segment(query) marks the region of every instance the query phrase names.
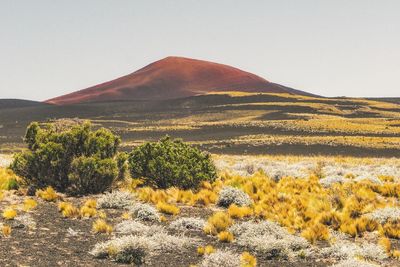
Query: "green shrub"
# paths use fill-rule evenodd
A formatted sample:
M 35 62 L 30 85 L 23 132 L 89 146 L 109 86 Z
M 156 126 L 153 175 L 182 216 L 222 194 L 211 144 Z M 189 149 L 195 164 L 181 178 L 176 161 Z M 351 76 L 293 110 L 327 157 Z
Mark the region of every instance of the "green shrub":
M 118 180 L 123 180 L 126 176 L 128 172 L 129 168 L 128 163 L 129 154 L 125 152 L 119 152 L 116 157 L 118 169 Z
M 120 138 L 112 134 L 109 130 L 103 129 L 93 131 L 89 122 L 81 124 L 77 123 L 57 123 L 41 126 L 35 122 L 27 127 L 25 139 L 29 150 L 23 152 L 16 155 L 10 168 L 18 175 L 24 178 L 29 184 L 41 187 L 51 186 L 57 190 L 62 192 L 87 193 L 97 193 L 103 191 L 108 188 L 116 177 L 117 173 L 117 163 L 114 159 L 120 142 Z
M 143 178 L 145 183 L 152 186 L 160 188 L 166 188 L 174 186 L 185 189 L 197 188 L 202 181 L 206 181 L 213 182 L 216 177 L 216 171 L 209 154 L 202 152 L 198 149 L 182 142 L 181 140 L 171 140 L 168 136 L 157 142 L 148 142 L 134 149 L 129 156 L 129 166 L 132 177 Z
M 93 157 L 85 157 L 84 156 L 74 159 L 71 165 L 71 171 L 68 177 L 70 181 L 72 191 L 81 194 L 95 193 L 99 193 L 103 192 L 108 189 L 118 174 L 118 170 L 116 161 L 110 158 L 104 159 L 100 159 Z

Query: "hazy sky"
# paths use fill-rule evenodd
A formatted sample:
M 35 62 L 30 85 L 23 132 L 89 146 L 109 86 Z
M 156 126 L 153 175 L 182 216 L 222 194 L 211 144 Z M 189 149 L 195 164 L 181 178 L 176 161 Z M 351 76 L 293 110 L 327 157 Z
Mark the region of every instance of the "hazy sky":
M 288 0 L 264 1 L 204 0 L 159 1 L 143 0 L 0 0 L 0 98 L 18 98 L 43 100 L 88 87 L 132 72 L 156 60 L 172 55 L 203 59 L 231 65 L 254 73 L 271 81 L 302 90 L 327 96 L 400 96 L 400 0 Z

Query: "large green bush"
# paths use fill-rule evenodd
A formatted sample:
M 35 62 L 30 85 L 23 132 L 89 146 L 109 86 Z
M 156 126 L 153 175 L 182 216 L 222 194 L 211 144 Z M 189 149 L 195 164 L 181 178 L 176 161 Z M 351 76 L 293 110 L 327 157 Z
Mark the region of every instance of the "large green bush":
M 118 174 L 117 164 L 115 157 L 121 139 L 104 128 L 94 131 L 92 129 L 90 123 L 57 123 L 41 126 L 35 122 L 28 126 L 25 138 L 29 150 L 23 152 L 16 155 L 10 168 L 18 175 L 24 178 L 29 183 L 38 187 L 53 186 L 57 191 L 83 194 L 88 193 L 99 193 L 109 188 L 111 184 Z
M 184 143 L 180 140 L 171 140 L 168 136 L 157 142 L 148 142 L 134 149 L 128 158 L 131 175 L 133 177 L 143 178 L 145 183 L 152 186 L 160 188 L 166 188 L 174 186 L 185 189 L 197 188 L 202 181 L 206 181 L 213 182 L 216 177 L 216 171 L 209 154 L 203 152 L 196 148 Z

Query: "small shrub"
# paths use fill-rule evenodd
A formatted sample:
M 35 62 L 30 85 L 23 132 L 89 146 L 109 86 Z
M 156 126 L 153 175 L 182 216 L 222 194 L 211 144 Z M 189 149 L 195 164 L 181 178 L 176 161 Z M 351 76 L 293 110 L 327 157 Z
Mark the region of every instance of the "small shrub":
M 151 235 L 155 233 L 159 233 L 164 232 L 164 228 L 160 226 L 156 225 L 153 225 L 149 226 L 137 221 L 127 220 L 125 220 L 115 226 L 115 232 L 121 234 L 128 235 L 126 234 L 139 235 Z
M 332 267 L 376 267 L 377 265 L 360 260 L 356 259 L 347 259 L 339 262 L 336 264 L 330 266 Z
M 171 140 L 168 136 L 157 142 L 147 143 L 138 147 L 133 150 L 129 157 L 130 172 L 132 177 L 142 178 L 145 183 L 152 186 L 163 189 L 175 186 L 184 189 L 189 189 L 198 188 L 203 181 L 213 182 L 216 178 L 216 171 L 209 154 L 202 152 L 198 149 L 186 144 L 179 140 Z
M 175 252 L 178 250 L 182 250 L 192 245 L 196 244 L 197 240 L 183 236 L 175 236 L 165 233 L 164 231 L 158 232 L 147 231 L 142 235 L 127 235 L 119 237 L 115 237 L 109 241 L 98 243 L 90 253 L 97 258 L 104 258 L 109 257 L 115 260 L 118 259 L 130 259 L 132 260 L 123 263 L 135 263 L 132 259 L 136 259 L 138 260 L 137 263 L 143 264 L 146 256 L 151 255 Z M 137 251 L 142 251 L 138 255 Z M 139 258 L 135 255 L 141 256 Z
M 132 194 L 128 192 L 118 191 L 114 191 L 112 192 L 103 194 L 97 201 L 97 208 L 108 209 L 124 209 L 128 208 L 133 205 L 133 198 Z
M 388 222 L 393 222 L 399 220 L 400 216 L 400 208 L 396 207 L 387 207 L 379 209 L 378 209 L 367 215 L 367 217 L 382 224 L 384 224 Z
M 200 267 L 240 267 L 240 256 L 231 252 L 227 251 L 217 251 L 217 252 L 210 254 L 206 255 L 201 263 L 200 262 Z
M 136 203 L 131 209 L 130 211 L 134 218 L 144 221 L 159 221 L 160 219 L 160 217 L 156 209 L 152 206 L 148 204 Z
M 94 233 L 105 233 L 110 234 L 113 230 L 112 226 L 111 226 L 105 221 L 101 219 L 97 219 L 93 224 L 92 229 Z
M 145 261 L 145 257 L 147 253 L 151 248 L 152 243 L 144 237 L 138 236 L 124 236 L 120 238 L 115 238 L 108 241 L 96 244 L 94 248 L 90 253 L 97 258 L 104 258 L 109 257 L 121 263 L 129 264 L 142 265 Z
M 277 224 L 269 221 L 253 222 L 252 221 L 235 224 L 228 229 L 234 234 L 236 242 L 238 245 L 261 254 L 267 258 L 286 258 L 294 252 L 309 247 L 309 243 L 304 238 L 292 235 L 285 229 Z
M 30 184 L 41 188 L 50 186 L 61 192 L 78 193 L 96 193 L 101 192 L 110 187 L 112 182 L 117 175 L 117 164 L 114 158 L 120 141 L 119 137 L 113 135 L 110 131 L 103 129 L 92 131 L 90 123 L 55 123 L 42 126 L 35 122 L 28 126 L 25 137 L 26 142 L 29 150 L 23 152 L 15 155 L 14 160 L 10 167 L 16 174 L 22 177 Z
M 16 225 L 18 225 L 18 227 L 25 227 L 31 229 L 35 229 L 37 224 L 36 223 L 33 217 L 29 214 L 24 214 L 22 215 L 18 215 L 18 216 L 14 218 L 15 224 Z
M 248 206 L 252 203 L 250 198 L 246 193 L 239 189 L 233 187 L 227 186 L 222 189 L 219 194 L 219 197 L 217 201 L 217 205 L 227 208 L 228 207 L 232 204 L 234 204 L 238 206 Z
M 193 230 L 202 231 L 205 225 L 205 221 L 203 219 L 199 218 L 194 218 L 188 217 L 186 218 L 180 218 L 177 220 L 172 222 L 169 227 L 172 229 L 176 230 L 181 231 Z
M 162 202 L 159 202 L 156 207 L 160 212 L 171 215 L 175 215 L 179 214 L 180 210 L 177 206 Z

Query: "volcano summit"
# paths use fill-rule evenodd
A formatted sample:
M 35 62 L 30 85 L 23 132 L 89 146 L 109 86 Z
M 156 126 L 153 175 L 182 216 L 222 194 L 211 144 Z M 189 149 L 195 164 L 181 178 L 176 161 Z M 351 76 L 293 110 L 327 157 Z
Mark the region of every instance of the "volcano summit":
M 309 95 L 307 93 L 270 82 L 265 79 L 255 75 L 230 66 L 206 61 L 179 57 L 168 57 L 150 64 L 145 67 L 130 74 L 95 86 L 58 97 L 45 101 L 50 104 L 65 105 L 89 102 L 111 101 L 118 100 L 161 100 L 179 98 L 210 93 L 211 92 L 236 91 L 250 92 L 283 93 Z

